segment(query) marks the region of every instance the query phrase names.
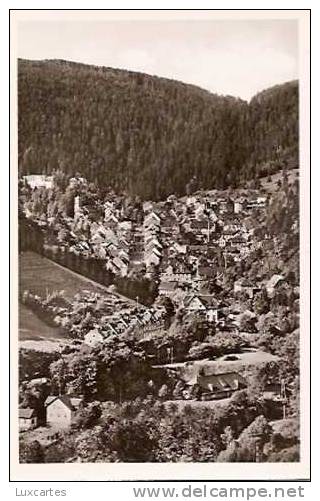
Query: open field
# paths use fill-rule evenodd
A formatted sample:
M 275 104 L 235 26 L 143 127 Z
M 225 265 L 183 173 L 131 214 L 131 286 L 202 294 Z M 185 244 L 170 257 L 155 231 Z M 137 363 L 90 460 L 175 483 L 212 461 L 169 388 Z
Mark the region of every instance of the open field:
M 114 292 L 109 292 L 107 288 L 46 258 L 33 252 L 28 251 L 20 253 L 19 260 L 19 292 L 20 294 L 27 290 L 44 298 L 49 293 L 57 291 L 64 291 L 64 296 L 67 300 L 72 301 L 77 293 L 88 291 L 94 293 L 98 293 L 107 296 L 116 296 L 124 300 L 128 303 L 137 303 Z M 28 308 L 25 305 L 19 304 L 19 339 L 26 347 L 37 342 L 41 342 L 49 345 L 49 341 L 53 342 L 64 338 L 58 328 L 49 327 Z M 50 345 L 50 350 L 54 347 Z
M 275 363 L 279 361 L 279 357 L 269 353 L 252 348 L 240 353 L 235 353 L 234 355 L 237 359 L 233 361 L 227 359 L 227 357 L 221 357 L 214 360 L 205 359 L 201 360 L 196 360 L 192 362 L 181 362 L 156 366 L 154 367 L 166 367 L 170 369 L 178 370 L 180 374 L 186 377 L 187 381 L 193 374 L 197 374 L 202 367 L 215 374 L 227 372 L 237 372 L 250 367 L 272 362 Z
M 60 351 L 61 345 L 66 343 L 67 339 L 58 327 L 56 328 L 49 326 L 36 316 L 34 312 L 19 302 L 19 347 L 25 349 L 46 352 Z
M 95 285 L 89 281 L 43 257 L 33 252 L 22 252 L 19 257 L 19 291 L 21 294 L 24 290 L 28 290 L 43 297 L 49 292 L 64 290 L 66 299 L 70 300 L 79 292 L 84 289 L 94 292 L 101 292 L 101 287 Z M 37 348 L 41 351 L 49 351 L 56 350 L 58 346 L 58 342 L 64 338 L 59 328 L 50 327 L 34 314 L 34 312 L 21 303 L 19 305 L 19 334 L 20 346 L 26 348 L 33 349 Z
M 19 293 L 27 290 L 40 296 L 45 297 L 47 293 L 51 293 L 55 291 L 64 291 L 64 297 L 68 300 L 73 300 L 76 294 L 85 291 L 101 294 L 107 296 L 115 296 L 125 301 L 129 304 L 136 305 L 136 301 L 122 295 L 115 291 L 110 292 L 108 288 L 65 267 L 38 254 L 30 251 L 22 252 L 19 256 Z
M 65 299 L 72 300 L 77 293 L 86 290 L 92 292 L 96 292 L 109 294 L 106 288 L 67 269 L 35 253 L 27 251 L 20 254 L 19 259 L 19 289 L 20 295 L 24 290 L 28 290 L 43 297 L 48 293 L 64 290 Z M 19 338 L 21 346 L 32 349 L 36 346 L 45 351 L 50 351 L 57 348 L 57 341 L 63 339 L 64 337 L 58 328 L 50 327 L 40 319 L 28 308 L 20 302 L 19 307 Z
M 20 254 L 19 259 L 19 283 L 20 293 L 25 290 L 28 290 L 43 297 L 48 293 L 63 290 L 66 299 L 72 300 L 76 294 L 84 290 L 97 293 L 108 293 L 106 288 L 56 263 L 38 254 L 28 251 Z
M 49 340 L 56 339 L 62 337 L 59 329 L 49 326 L 36 316 L 33 311 L 28 308 L 23 304 L 19 304 L 19 339 L 22 341 L 34 340 L 35 341 L 46 339 Z

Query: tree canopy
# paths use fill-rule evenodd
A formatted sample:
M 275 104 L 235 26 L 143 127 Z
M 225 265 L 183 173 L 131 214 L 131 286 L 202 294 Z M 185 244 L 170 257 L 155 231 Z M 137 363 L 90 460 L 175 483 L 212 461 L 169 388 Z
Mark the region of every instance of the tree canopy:
M 18 60 L 19 165 L 21 174 L 50 173 L 59 168 L 70 174 L 79 172 L 97 185 L 108 187 L 147 199 L 160 199 L 171 193 L 182 194 L 201 188 L 224 188 L 237 185 L 246 180 L 275 172 L 284 166 L 295 167 L 298 163 L 298 82 L 290 82 L 270 89 L 255 96 L 250 103 L 233 97 L 216 95 L 192 85 L 140 73 L 55 60 L 39 61 Z

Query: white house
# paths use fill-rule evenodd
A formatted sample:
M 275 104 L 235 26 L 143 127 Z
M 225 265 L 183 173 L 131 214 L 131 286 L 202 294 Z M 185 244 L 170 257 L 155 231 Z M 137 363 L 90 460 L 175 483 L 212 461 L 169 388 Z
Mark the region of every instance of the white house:
M 74 218 L 76 219 L 81 215 L 82 211 L 81 212 L 80 196 L 78 195 L 76 195 L 74 199 Z
M 205 207 L 205 206 L 206 205 L 198 203 L 194 211 L 195 217 L 197 219 L 202 219 L 204 215 Z
M 146 217 L 144 220 L 144 226 L 145 228 L 151 226 L 160 226 L 161 222 L 161 220 L 159 216 L 154 212 L 150 212 Z
M 276 288 L 280 283 L 284 281 L 284 276 L 278 274 L 274 274 L 266 284 L 266 290 L 269 297 L 272 297 L 274 294 Z
M 30 408 L 20 408 L 19 411 L 19 430 L 22 431 L 30 430 L 36 428 L 38 424 L 38 421 L 36 413 L 34 409 Z
M 124 231 L 131 231 L 132 229 L 132 221 L 128 220 L 124 220 L 124 221 L 119 222 L 118 229 Z
M 217 302 L 213 296 L 203 295 L 192 295 L 186 297 L 184 302 L 184 306 L 187 312 L 192 313 L 201 313 L 205 315 L 206 319 L 210 322 L 218 322 L 218 307 Z
M 46 420 L 47 424 L 53 427 L 58 428 L 67 428 L 71 425 L 74 418 L 77 412 L 82 401 L 80 398 L 74 398 L 67 395 L 60 396 L 48 396 L 45 402 L 46 412 Z
M 91 329 L 84 337 L 84 343 L 91 347 L 93 347 L 103 342 L 104 339 L 102 334 L 96 329 Z
M 187 245 L 183 244 L 180 244 L 175 242 L 170 249 L 170 252 L 174 254 L 186 254 L 187 250 Z
M 106 268 L 115 274 L 118 274 L 124 277 L 128 274 L 128 264 L 121 258 L 116 256 L 112 259 L 109 260 L 106 265 Z
M 30 187 L 32 189 L 43 187 L 47 189 L 51 189 L 53 186 L 53 176 L 41 175 L 35 174 L 37 175 L 27 175 L 23 178 L 25 181 Z
M 115 208 L 115 206 L 114 202 L 108 201 L 106 201 L 104 205 L 104 216 L 106 221 L 113 213 Z
M 227 240 L 226 239 L 224 235 L 221 235 L 218 240 L 217 242 L 220 248 L 224 248 L 226 245 Z
M 143 211 L 146 212 L 151 211 L 153 207 L 153 203 L 149 201 L 145 201 L 143 204 Z
M 145 254 L 145 258 L 144 260 L 147 267 L 153 266 L 151 265 L 157 266 L 160 264 L 161 256 L 154 248 L 153 250 Z
M 104 220 L 106 225 L 112 227 L 114 227 L 118 225 L 119 224 L 119 220 L 117 216 L 113 213 L 111 213 L 107 215 L 105 213 L 105 218 Z
M 247 209 L 262 209 L 266 207 L 267 199 L 266 197 L 260 197 L 262 196 L 258 197 L 247 202 Z
M 242 292 L 246 294 L 249 298 L 253 298 L 255 294 L 261 291 L 261 287 L 253 283 L 247 279 L 238 279 L 238 280 L 234 282 L 234 293 Z
M 145 243 L 145 251 L 148 252 L 154 250 L 160 255 L 162 251 L 161 252 L 162 246 L 158 239 L 152 239 Z
M 194 196 L 188 196 L 186 200 L 186 205 L 189 206 L 193 205 L 197 202 L 197 198 Z
M 242 212 L 243 208 L 243 204 L 241 202 L 237 201 L 235 201 L 234 204 L 234 212 L 237 214 Z
M 192 272 L 190 268 L 188 266 L 179 264 L 178 265 L 174 267 L 170 264 L 166 269 L 161 275 L 161 280 L 164 281 L 176 281 L 182 283 L 186 282 L 190 283 L 192 280 Z

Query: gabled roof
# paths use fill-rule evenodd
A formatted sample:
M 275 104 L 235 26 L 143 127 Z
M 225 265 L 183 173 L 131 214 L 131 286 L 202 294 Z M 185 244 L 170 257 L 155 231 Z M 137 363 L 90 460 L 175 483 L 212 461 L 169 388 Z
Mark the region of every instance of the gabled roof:
M 156 213 L 152 212 L 151 212 L 145 217 L 144 221 L 144 225 L 146 225 L 152 222 L 156 224 L 160 224 L 160 218 Z
M 198 299 L 206 308 L 210 308 L 212 307 L 216 308 L 218 306 L 218 302 L 216 298 L 215 297 L 211 295 L 194 294 L 186 297 L 185 302 L 185 306 L 188 306 L 194 299 Z
M 117 217 L 112 213 L 110 213 L 105 216 L 105 221 L 106 223 L 110 223 L 112 220 L 114 223 L 118 223 L 119 221 Z
M 129 263 L 129 253 L 126 251 L 122 249 L 118 252 L 119 259 L 120 257 L 122 260 L 123 261 Z
M 35 416 L 35 410 L 31 408 L 19 408 L 19 418 L 26 419 L 30 419 Z
M 102 335 L 98 329 L 94 328 L 95 329 L 92 329 L 86 333 L 85 337 L 90 336 L 100 336 L 98 337 L 102 336 Z
M 120 238 L 119 240 L 119 244 L 118 244 L 121 249 L 125 249 L 129 246 L 129 242 L 125 239 L 124 238 Z
M 45 402 L 45 406 L 47 407 L 57 400 L 59 400 L 67 407 L 72 411 L 76 411 L 79 406 L 82 400 L 79 398 L 71 397 L 67 395 L 62 395 L 60 396 L 48 396 Z
M 117 326 L 115 322 L 111 321 L 104 326 L 104 330 L 108 333 L 108 331 L 113 333 L 117 335 L 118 333 Z
M 267 283 L 266 286 L 268 288 L 274 288 L 279 282 L 284 280 L 284 276 L 276 274 L 274 274 Z
M 107 248 L 109 249 L 113 247 L 117 249 L 118 247 L 118 242 L 114 240 L 106 240 L 105 243 Z
M 146 247 L 149 248 L 156 247 L 160 249 L 163 247 L 162 245 L 157 238 L 151 237 L 146 239 Z
M 232 201 L 235 203 L 243 203 L 247 200 L 246 199 L 244 196 L 240 196 L 236 198 Z
M 145 260 L 153 255 L 159 258 L 161 257 L 161 252 L 158 248 L 154 247 L 153 247 L 149 249 L 146 249 L 145 254 Z
M 113 260 L 113 264 L 120 269 L 123 267 L 127 267 L 127 263 L 126 262 L 125 263 L 123 259 L 119 257 L 115 257 Z
M 172 245 L 172 249 L 173 248 L 176 250 L 182 250 L 186 252 L 187 248 L 187 245 L 186 244 L 182 244 L 178 242 L 174 241 Z

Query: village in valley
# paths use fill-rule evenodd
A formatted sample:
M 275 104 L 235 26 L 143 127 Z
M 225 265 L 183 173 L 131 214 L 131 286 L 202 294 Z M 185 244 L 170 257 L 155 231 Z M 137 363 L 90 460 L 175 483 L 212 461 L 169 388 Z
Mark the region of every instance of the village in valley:
M 298 405 L 299 371 L 299 273 L 298 170 L 290 169 L 268 177 L 249 182 L 242 188 L 195 190 L 191 180 L 184 196 L 170 195 L 163 200 L 145 200 L 96 186 L 81 175 L 68 176 L 59 170 L 52 175 L 24 175 L 19 182 L 20 293 L 20 397 L 19 420 L 21 443 L 20 462 L 133 461 L 296 461 L 299 457 Z M 32 335 L 32 320 L 40 326 L 37 336 Z

